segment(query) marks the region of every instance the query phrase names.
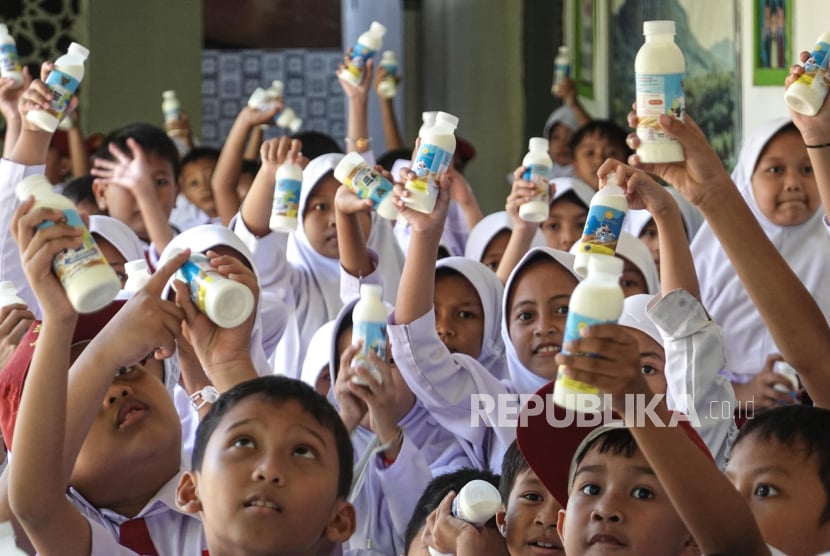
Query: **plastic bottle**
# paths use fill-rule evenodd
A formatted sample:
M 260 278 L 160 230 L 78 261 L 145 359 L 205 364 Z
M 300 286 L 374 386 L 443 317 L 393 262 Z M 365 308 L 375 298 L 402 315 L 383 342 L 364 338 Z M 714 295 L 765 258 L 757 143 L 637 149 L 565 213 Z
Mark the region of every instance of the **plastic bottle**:
M 685 61 L 681 51 L 674 41 L 675 25 L 674 21 L 645 21 L 644 26 L 645 42 L 638 52 L 635 59 L 636 87 L 636 109 L 638 120 L 637 134 L 641 142 L 637 152 L 643 163 L 656 163 L 684 161 L 684 154 L 681 145 L 675 140 L 666 136 L 659 124 L 659 116 L 663 113 L 683 120 L 685 113 L 685 96 L 682 83 L 685 71 Z
M 502 500 L 498 489 L 488 482 L 476 478 L 464 485 L 453 500 L 452 507 L 452 513 L 455 518 L 465 521 L 480 529 L 495 515 L 501 506 Z M 452 556 L 454 555 L 441 553 L 431 547 L 427 547 L 431 556 Z
M 575 254 L 574 271 L 581 276 L 586 276 L 590 255 L 595 254 L 614 255 L 628 206 L 624 191 L 617 185 L 615 172 L 607 175 L 607 185 L 601 189 L 592 197 L 579 248 Z
M 13 282 L 9 281 L 2 281 L 0 284 L 0 308 L 15 304 L 19 304 L 26 305 L 26 302 L 16 294 L 16 288 Z
M 125 263 L 124 267 L 127 274 L 127 280 L 124 286 L 123 290 L 133 293 L 137 293 L 147 282 L 150 278 L 149 268 L 145 259 L 136 259 Z
M 559 47 L 557 55 L 554 60 L 554 69 L 553 80 L 551 88 L 551 93 L 555 96 L 559 86 L 564 80 L 570 76 L 570 69 L 571 65 L 570 56 L 570 51 L 568 46 L 563 45 Z
M 363 342 L 360 350 L 355 356 L 352 362 L 352 366 L 361 366 L 367 368 L 377 380 L 381 382 L 381 374 L 368 357 L 368 352 L 374 352 L 380 360 L 385 360 L 387 348 L 387 312 L 382 300 L 382 286 L 370 284 L 361 284 L 360 289 L 360 298 L 354 307 L 352 315 L 353 324 L 352 343 Z M 356 375 L 351 379 L 354 383 L 363 385 L 367 384 Z
M 378 95 L 382 98 L 387 99 L 394 98 L 397 93 L 397 82 L 396 78 L 398 69 L 398 64 L 396 56 L 393 51 L 384 51 L 379 65 L 388 73 L 385 78 L 379 82 L 377 89 Z
M 335 178 L 349 188 L 361 199 L 372 199 L 373 207 L 381 217 L 391 220 L 397 219 L 398 212 L 393 203 L 392 190 L 394 185 L 371 166 L 357 152 L 351 152 L 346 155 L 335 168 L 334 173 Z
M 57 59 L 53 68 L 46 80 L 46 84 L 51 89 L 53 98 L 50 109 L 40 110 L 34 110 L 27 113 L 27 119 L 45 131 L 54 133 L 63 115 L 84 75 L 84 64 L 89 54 L 89 50 L 80 44 L 72 42 L 66 53 Z
M 356 87 L 360 84 L 363 74 L 366 62 L 369 59 L 381 48 L 382 42 L 386 29 L 380 22 L 373 21 L 370 26 L 369 30 L 361 34 L 351 52 L 350 58 L 346 65 L 345 70 L 340 72 L 338 77 L 346 81 Z
M 108 305 L 116 296 L 121 288 L 121 283 L 116 274 L 109 264 L 81 219 L 74 204 L 67 198 L 53 191 L 51 183 L 42 175 L 32 175 L 19 182 L 16 187 L 16 196 L 22 201 L 32 196 L 36 197 L 33 209 L 43 207 L 61 210 L 70 226 L 83 227 L 82 246 L 76 249 L 66 249 L 54 257 L 52 268 L 66 291 L 68 299 L 78 313 L 89 313 L 94 312 Z M 44 222 L 40 227 L 52 226 L 53 222 Z
M 416 179 L 407 181 L 405 186 L 411 195 L 404 200 L 408 206 L 420 212 L 431 213 L 434 207 L 438 193 L 437 178 L 447 170 L 452 161 L 456 145 L 456 141 L 454 133 L 459 121 L 457 117 L 444 112 L 438 112 L 435 124 L 424 131 L 420 138 L 420 145 L 412 163 L 411 170 L 417 175 Z
M 161 106 L 165 122 L 169 123 L 178 121 L 181 116 L 181 105 L 174 90 L 167 90 L 162 93 L 162 97 L 163 101 Z
M 296 133 L 302 125 L 303 120 L 297 116 L 294 110 L 289 107 L 285 106 L 275 114 L 274 119 L 277 126 L 283 129 L 289 129 L 292 133 Z M 267 110 L 271 109 L 273 105 L 271 103 L 283 100 L 284 88 L 283 82 L 278 80 L 273 80 L 270 88 L 265 93 L 266 97 L 264 101 L 260 98 L 255 99 L 260 102 L 258 106 L 251 106 L 254 95 L 249 100 L 249 106 L 263 110 Z M 262 89 L 257 89 L 255 94 Z
M 291 232 L 296 230 L 298 223 L 298 217 L 300 193 L 302 182 L 302 168 L 294 163 L 287 162 L 279 166 L 276 174 L 274 195 L 271 216 L 269 225 L 272 230 L 282 232 Z
M 536 192 L 533 199 L 519 206 L 519 216 L 524 220 L 531 222 L 543 222 L 548 218 L 550 209 L 549 204 L 550 181 L 553 174 L 553 163 L 549 154 L 549 143 L 547 139 L 538 137 L 529 139 L 529 151 L 523 159 L 522 164 L 525 168 L 523 179 L 534 183 L 536 187 Z
M 792 388 L 789 389 L 785 386 L 781 384 L 775 384 L 773 388 L 777 391 L 784 393 L 792 393 L 797 395 L 797 393 L 800 387 L 798 376 L 795 369 L 785 361 L 776 361 L 773 365 L 773 372 L 781 375 L 785 377 L 790 381 Z
M 211 319 L 216 325 L 225 328 L 232 328 L 240 325 L 249 317 L 254 307 L 254 296 L 250 289 L 244 285 L 221 275 L 211 266 L 208 258 L 200 253 L 193 253 L 190 257 L 177 271 L 174 277 L 185 283 L 189 290 L 191 299 L 198 309 Z M 161 264 L 181 251 L 180 249 L 171 249 L 169 254 Z
M 563 344 L 580 338 L 582 328 L 598 324 L 616 323 L 622 313 L 624 302 L 624 295 L 619 282 L 623 269 L 623 259 L 607 255 L 591 255 L 588 264 L 588 277 L 578 284 L 571 295 L 563 340 Z M 566 377 L 560 367 L 554 387 L 553 396 L 554 403 L 564 408 L 584 412 L 592 411 L 597 412 L 603 409 L 598 389 Z
M 12 79 L 22 85 L 23 81 L 22 67 L 17 49 L 15 40 L 10 34 L 5 24 L 0 24 L 0 77 Z
M 816 44 L 807 61 L 803 64 L 804 72 L 798 79 L 787 88 L 784 97 L 789 107 L 798 112 L 807 116 L 812 116 L 816 114 L 822 105 L 828 90 L 827 77 L 830 47 L 830 31 L 822 34 L 818 39 Z
M 439 111 L 423 111 L 422 114 L 422 124 L 419 130 L 418 137 L 423 136 L 425 132 L 431 128 L 436 122 L 436 118 Z

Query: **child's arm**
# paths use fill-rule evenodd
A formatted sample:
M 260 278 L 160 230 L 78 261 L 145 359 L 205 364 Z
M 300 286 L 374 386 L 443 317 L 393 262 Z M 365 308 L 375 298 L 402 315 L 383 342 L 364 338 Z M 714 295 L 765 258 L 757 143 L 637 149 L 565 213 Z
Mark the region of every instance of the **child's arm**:
M 240 201 L 236 191 L 242 168 L 242 163 L 247 139 L 252 129 L 261 124 L 271 122 L 278 111 L 282 109 L 282 103 L 277 101 L 270 110 L 262 111 L 246 106 L 242 108 L 233 125 L 223 145 L 211 179 L 211 184 L 218 213 L 223 225 L 228 225 L 235 214 L 239 211 Z
M 341 185 L 338 189 L 335 196 L 335 211 L 336 227 L 341 268 L 351 276 L 361 278 L 370 274 L 375 270 L 375 264 L 367 247 L 358 215 L 362 213 L 368 216 L 371 212 L 373 203 L 370 199 L 361 199 L 345 185 Z M 386 177 L 390 178 L 389 173 L 385 173 Z
M 643 396 L 648 402 L 653 396 L 640 370 L 639 350 L 633 337 L 619 325 L 597 325 L 586 329 L 580 338 L 563 347 L 569 352 L 556 355 L 557 362 L 565 366 L 565 374 L 578 381 L 593 385 L 603 393 L 611 395 L 613 410 L 625 417 L 627 425 L 678 514 L 704 554 L 756 555 L 769 553 L 750 509 L 744 499 L 701 449 L 690 440 L 688 433 L 675 423 L 664 399 L 653 409 L 656 420 L 626 411 L 626 402 L 631 403 L 630 395 Z
M 772 243 L 768 240 L 702 132 L 688 115 L 685 123 L 673 118 L 661 116 L 659 124 L 670 136 L 676 138 L 685 149 L 686 163 L 643 165 L 646 170 L 651 171 L 675 186 L 686 198 L 700 209 L 723 247 L 740 279 L 757 308 L 784 358 L 797 369 L 804 384 L 817 406 L 830 408 L 830 376 L 825 371 L 825 363 L 830 357 L 830 328 L 815 301 Z M 636 147 L 637 139 L 633 134 L 628 141 Z M 636 121 L 634 114 L 629 116 L 629 123 Z
M 466 243 L 466 237 L 469 232 L 483 217 L 483 215 L 472 188 L 464 175 L 456 170 L 451 163 L 448 169 L 448 177 L 450 181 L 450 189 L 452 198 L 461 210 L 466 227 L 463 231 L 464 243 Z
M 250 134 L 242 157 L 243 161 L 256 161 L 259 155 L 259 151 L 262 143 L 264 133 L 263 124 L 254 126 Z
M 76 110 L 66 116 L 71 122 L 71 126 L 67 133 L 69 148 L 71 173 L 74 178 L 90 174 L 89 159 L 89 155 L 84 137 L 79 125 L 78 117 L 80 113 Z
M 390 151 L 404 148 L 404 144 L 397 121 L 394 108 L 394 98 L 384 98 L 378 95 L 381 114 L 383 133 L 387 151 Z M 377 91 L 379 83 L 388 75 L 383 66 L 378 66 L 373 83 L 373 89 Z M 400 74 L 396 78 L 396 82 L 400 83 Z
M 504 253 L 498 267 L 496 274 L 504 285 L 512 271 L 531 246 L 533 239 L 539 228 L 538 224 L 526 221 L 518 216 L 519 207 L 526 202 L 530 201 L 536 193 L 536 186 L 532 183 L 521 178 L 526 168 L 520 167 L 514 171 L 514 179 L 511 192 L 506 201 L 505 209 L 514 224 Z M 551 196 L 553 193 L 553 187 L 551 187 Z
M 591 117 L 587 112 L 579 101 L 575 85 L 571 78 L 566 78 L 557 88 L 555 92 L 556 96 L 562 98 L 564 103 L 573 109 L 577 118 L 578 124 L 582 126 L 591 121 Z
M 32 80 L 27 67 L 24 66 L 23 71 L 24 81 L 22 85 L 10 78 L 0 78 L 0 112 L 5 120 L 6 128 L 3 147 L 3 158 L 10 158 L 13 148 L 17 141 L 21 131 L 21 115 L 18 109 L 18 103 L 22 94 L 29 86 Z
M 339 80 L 348 101 L 347 131 L 346 144 L 347 152 L 357 152 L 371 163 L 374 163 L 374 158 L 371 154 L 371 147 L 368 134 L 368 105 L 369 89 L 372 85 L 373 67 L 373 59 L 368 59 L 364 68 L 363 75 L 359 85 L 355 87 L 343 79 Z M 338 75 L 345 70 L 345 65 L 341 64 L 337 71 Z M 367 152 L 371 158 L 367 158 Z
M 452 503 L 457 494 L 451 490 L 445 497 L 436 509 L 427 517 L 425 525 L 428 535 L 431 539 L 431 547 L 442 553 L 454 554 L 458 556 L 477 556 L 485 553 L 488 548 L 483 530 L 479 530 L 475 526 L 452 515 Z

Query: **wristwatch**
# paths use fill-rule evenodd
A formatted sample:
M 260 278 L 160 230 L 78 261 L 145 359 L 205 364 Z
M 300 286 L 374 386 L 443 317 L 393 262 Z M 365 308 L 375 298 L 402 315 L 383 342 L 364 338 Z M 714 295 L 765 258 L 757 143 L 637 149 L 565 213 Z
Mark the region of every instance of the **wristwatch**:
M 193 407 L 197 410 L 201 409 L 205 405 L 209 403 L 211 404 L 217 401 L 220 395 L 217 389 L 213 385 L 209 385 L 190 395 L 190 397 Z

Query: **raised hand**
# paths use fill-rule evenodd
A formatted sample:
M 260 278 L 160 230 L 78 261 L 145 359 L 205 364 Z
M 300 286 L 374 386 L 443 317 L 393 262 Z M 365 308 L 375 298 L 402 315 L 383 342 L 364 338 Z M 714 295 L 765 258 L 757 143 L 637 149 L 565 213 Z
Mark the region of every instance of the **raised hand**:
M 143 148 L 132 138 L 127 138 L 127 144 L 130 154 L 125 153 L 114 143 L 109 143 L 109 151 L 115 160 L 109 160 L 101 158 L 96 158 L 91 172 L 96 178 L 96 182 L 114 185 L 127 189 L 137 198 L 147 194 L 155 197 L 154 186 L 151 176 L 152 171 Z
M 676 205 L 676 201 L 666 189 L 644 171 L 621 163 L 613 159 L 609 159 L 601 165 L 597 172 L 602 187 L 606 184 L 608 174 L 615 173 L 617 183 L 625 192 L 630 209 L 646 209 L 652 214 L 664 213 L 669 207 Z

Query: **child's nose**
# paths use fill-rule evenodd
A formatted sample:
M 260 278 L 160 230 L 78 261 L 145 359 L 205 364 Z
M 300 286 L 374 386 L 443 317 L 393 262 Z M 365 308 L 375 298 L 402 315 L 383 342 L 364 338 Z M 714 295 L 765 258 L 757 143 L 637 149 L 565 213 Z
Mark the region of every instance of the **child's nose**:
M 622 513 L 619 509 L 619 504 L 610 496 L 606 496 L 597 502 L 596 508 L 591 512 L 591 519 L 595 521 L 599 521 L 622 522 Z
M 558 518 L 558 506 L 552 499 L 542 506 L 536 516 L 536 523 L 544 527 L 556 527 Z
M 537 321 L 534 333 L 538 336 L 542 336 L 555 333 L 558 331 L 556 320 L 554 317 L 546 312 L 542 312 L 542 313 Z
M 118 383 L 113 383 L 108 390 L 104 402 L 105 406 L 109 407 L 117 403 L 122 398 L 130 396 L 133 394 L 133 390 L 128 384 Z
M 284 478 L 282 476 L 282 466 L 276 457 L 266 456 L 261 459 L 254 471 L 253 479 L 256 481 L 262 481 L 271 482 L 276 484 L 280 484 L 284 482 Z
M 440 316 L 436 315 L 436 330 L 440 338 L 443 340 L 452 336 L 454 336 L 454 331 L 451 326 L 448 318 L 444 316 Z

